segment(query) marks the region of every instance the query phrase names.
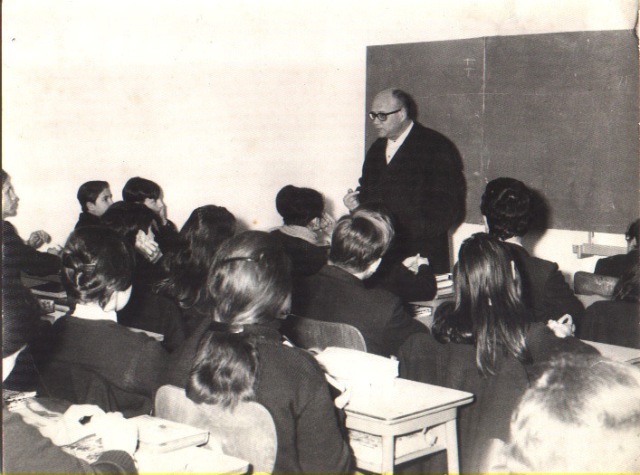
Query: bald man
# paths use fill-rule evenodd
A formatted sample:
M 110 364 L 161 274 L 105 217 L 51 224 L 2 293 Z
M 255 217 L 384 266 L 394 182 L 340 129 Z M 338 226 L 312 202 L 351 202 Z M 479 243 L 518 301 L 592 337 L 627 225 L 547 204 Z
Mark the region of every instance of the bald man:
M 436 273 L 450 272 L 449 248 L 449 230 L 464 219 L 466 185 L 462 172 L 462 161 L 456 146 L 442 134 L 414 122 L 416 110 L 415 104 L 408 94 L 398 89 L 388 89 L 376 94 L 369 115 L 379 136 L 366 154 L 358 189 L 354 191 L 350 190 L 344 198 L 345 205 L 352 211 L 360 204 L 380 203 L 387 208 L 394 218 L 397 233 L 394 248 L 387 254 L 387 259 L 399 261 L 418 253 L 429 259 L 432 269 Z

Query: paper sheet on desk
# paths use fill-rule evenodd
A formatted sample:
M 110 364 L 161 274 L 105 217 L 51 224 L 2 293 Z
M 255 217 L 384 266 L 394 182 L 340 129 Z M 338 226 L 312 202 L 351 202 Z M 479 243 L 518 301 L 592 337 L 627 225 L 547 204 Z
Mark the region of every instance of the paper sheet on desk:
M 333 347 L 328 347 L 320 353 L 316 355 L 316 358 L 326 372 L 347 386 L 383 384 L 392 380 L 398 376 L 398 361 L 372 354 L 350 349 Z

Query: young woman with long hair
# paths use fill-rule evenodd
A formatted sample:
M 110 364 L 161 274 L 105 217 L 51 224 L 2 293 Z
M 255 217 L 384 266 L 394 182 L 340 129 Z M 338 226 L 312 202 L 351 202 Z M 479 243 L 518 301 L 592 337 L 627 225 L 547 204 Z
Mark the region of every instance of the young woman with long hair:
M 232 408 L 240 401 L 252 400 L 264 405 L 273 417 L 277 433 L 278 447 L 274 471 L 278 473 L 343 473 L 351 470 L 351 455 L 341 429 L 323 372 L 309 353 L 283 345 L 278 329 L 280 317 L 288 312 L 290 303 L 291 277 L 289 260 L 276 239 L 265 232 L 247 231 L 231 238 L 222 244 L 215 256 L 207 279 L 207 290 L 211 297 L 210 320 L 203 322 L 172 359 L 165 382 L 185 387 L 188 397 L 199 403 L 220 404 Z

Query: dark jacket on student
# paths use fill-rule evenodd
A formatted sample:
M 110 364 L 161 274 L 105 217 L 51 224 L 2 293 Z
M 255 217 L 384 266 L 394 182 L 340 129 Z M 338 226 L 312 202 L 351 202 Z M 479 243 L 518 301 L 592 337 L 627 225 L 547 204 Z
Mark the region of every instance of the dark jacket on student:
M 78 229 L 83 227 L 95 225 L 101 225 L 101 221 L 100 217 L 87 212 L 80 213 L 78 221 L 73 229 Z
M 417 332 L 428 332 L 427 328 L 409 315 L 398 297 L 382 289 L 366 289 L 363 281 L 348 272 L 333 265 L 327 265 L 314 275 L 295 282 L 292 294 L 292 313 L 301 316 L 331 322 L 346 323 L 356 327 L 362 334 L 365 340 L 368 352 L 386 356 L 393 355 L 408 336 Z
M 53 345 L 50 358 L 41 368 L 41 373 L 50 396 L 65 399 L 78 404 L 98 402 L 89 400 L 88 385 L 94 381 L 96 390 L 90 397 L 100 397 L 100 401 L 109 407 L 99 404 L 106 411 L 119 411 L 128 416 L 149 413 L 153 406 L 153 394 L 158 385 L 158 379 L 167 362 L 168 354 L 158 341 L 142 333 L 132 331 L 114 321 L 106 320 L 92 320 L 70 316 L 64 316 L 57 320 L 53 327 Z M 64 377 L 72 381 L 85 381 L 80 386 L 72 387 L 57 383 Z M 108 394 L 96 394 L 106 390 Z
M 271 234 L 279 239 L 282 244 L 285 251 L 290 258 L 292 263 L 292 275 L 297 277 L 312 275 L 316 273 L 327 263 L 329 250 L 329 246 L 317 246 L 303 239 L 292 236 L 275 229 Z
M 475 397 L 473 403 L 459 409 L 458 426 L 461 473 L 477 473 L 489 438 L 508 440 L 510 419 L 513 410 L 528 387 L 540 374 L 540 364 L 563 352 L 597 354 L 597 350 L 574 337 L 558 338 L 546 325 L 537 322 L 529 325 L 525 335 L 526 344 L 532 359 L 532 364 L 523 364 L 511 355 L 503 355 L 496 363 L 494 375 L 483 377 L 476 368 L 476 347 L 470 344 L 440 343 L 430 334 L 413 335 L 403 344 L 398 355 L 400 363 L 400 377 L 426 383 L 473 393 Z M 429 466 L 421 469 L 422 473 L 437 471 L 440 467 Z
M 522 282 L 523 300 L 532 313 L 533 321 L 546 323 L 550 318 L 556 320 L 566 314 L 570 314 L 578 328 L 584 312 L 584 307 L 565 280 L 556 263 L 532 256 L 521 246 L 512 243 L 508 243 L 519 271 Z
M 596 264 L 594 272 L 596 274 L 620 278 L 624 274 L 632 269 L 634 265 L 638 263 L 640 259 L 639 250 L 635 249 L 626 254 L 615 255 L 599 259 Z
M 624 301 L 610 301 L 602 300 L 594 303 L 587 308 L 581 325 L 578 329 L 578 336 L 582 339 L 604 343 L 640 349 L 640 303 Z
M 274 419 L 278 444 L 274 473 L 292 474 L 297 473 L 333 474 L 350 472 L 352 468 L 351 453 L 348 444 L 344 439 L 324 375 L 314 358 L 308 353 L 302 350 L 285 346 L 281 342 L 281 334 L 274 328 L 260 326 L 257 347 L 259 363 L 254 387 L 255 401 L 265 406 Z M 180 348 L 172 353 L 167 369 L 162 378 L 162 384 L 170 384 L 185 388 L 199 341 L 208 330 L 211 320 L 205 320 Z
M 404 266 L 401 262 L 395 262 L 387 261 L 383 258 L 381 265 L 375 273 L 369 278 L 364 281 L 366 288 L 377 288 L 384 289 L 398 296 L 405 303 L 420 301 L 428 301 L 434 299 L 437 291 L 437 285 L 434 273 L 429 265 L 420 265 L 417 275 Z
M 26 423 L 19 414 L 11 412 L 3 408 L 3 458 L 2 462 L 3 472 L 8 474 L 25 473 L 56 473 L 79 474 L 105 473 L 132 474 L 137 472 L 132 456 L 123 451 L 109 451 L 102 453 L 94 463 L 90 464 L 65 452 L 48 438 L 41 435 L 37 428 Z
M 41 276 L 51 275 L 60 273 L 61 264 L 60 259 L 56 255 L 38 251 L 24 243 L 12 223 L 2 220 L 2 313 L 4 317 L 11 314 L 12 318 L 8 319 L 20 326 L 11 330 L 18 331 L 24 336 L 24 341 L 32 342 L 36 340 L 45 339 L 51 326 L 40 318 L 44 313 L 37 299 L 23 283 L 21 277 L 21 272 Z M 37 373 L 34 362 L 47 357 L 46 352 L 37 350 L 30 345 L 19 355 L 14 369 L 5 382 L 4 387 L 24 391 L 33 390 L 37 384 Z

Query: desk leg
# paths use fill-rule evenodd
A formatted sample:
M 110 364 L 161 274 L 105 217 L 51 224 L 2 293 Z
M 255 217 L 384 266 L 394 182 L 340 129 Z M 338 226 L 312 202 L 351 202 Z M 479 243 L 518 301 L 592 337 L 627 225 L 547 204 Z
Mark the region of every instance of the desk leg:
M 449 474 L 458 474 L 459 470 L 458 447 L 457 440 L 456 419 L 453 419 L 445 423 L 446 439 L 447 462 Z
M 381 474 L 393 474 L 394 470 L 395 460 L 395 436 L 386 436 L 382 435 L 382 461 Z

